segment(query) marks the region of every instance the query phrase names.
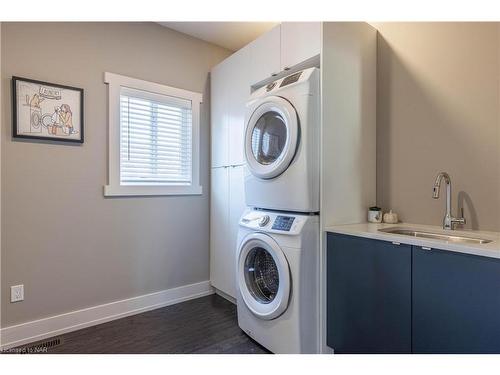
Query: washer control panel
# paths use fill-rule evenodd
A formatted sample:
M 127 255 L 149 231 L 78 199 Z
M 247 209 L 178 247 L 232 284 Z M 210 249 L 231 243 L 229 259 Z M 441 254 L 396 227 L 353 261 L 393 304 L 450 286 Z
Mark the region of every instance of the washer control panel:
M 291 216 L 287 216 L 278 215 L 275 219 L 272 228 L 274 230 L 286 231 L 289 232 L 295 219 L 295 217 Z
M 296 235 L 300 233 L 303 227 L 308 220 L 318 220 L 317 217 L 301 214 L 287 214 L 270 211 L 255 210 L 248 208 L 243 214 L 239 222 L 240 226 L 263 232 L 291 235 Z

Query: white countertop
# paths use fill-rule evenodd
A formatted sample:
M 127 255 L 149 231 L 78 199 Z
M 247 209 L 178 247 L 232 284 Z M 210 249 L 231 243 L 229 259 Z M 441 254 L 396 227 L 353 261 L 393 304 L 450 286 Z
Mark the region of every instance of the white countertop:
M 492 232 L 471 230 L 462 230 L 444 231 L 440 226 L 434 226 L 404 223 L 392 224 L 358 223 L 360 224 L 348 224 L 326 227 L 324 231 L 335 233 L 399 243 L 445 250 L 494 258 L 500 258 L 500 233 L 496 232 Z M 403 235 L 380 232 L 379 229 L 392 228 L 390 227 L 409 228 L 427 231 L 440 234 L 457 235 L 462 235 L 491 240 L 492 242 L 483 244 L 459 243 L 443 240 L 422 238 Z

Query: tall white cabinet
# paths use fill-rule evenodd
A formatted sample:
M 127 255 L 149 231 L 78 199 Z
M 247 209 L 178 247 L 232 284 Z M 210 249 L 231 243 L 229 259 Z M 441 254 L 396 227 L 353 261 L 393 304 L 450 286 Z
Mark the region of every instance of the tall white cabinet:
M 211 284 L 226 296 L 234 299 L 236 295 L 236 285 L 235 280 L 237 237 L 239 219 L 245 208 L 243 176 L 244 160 L 243 136 L 244 128 L 245 104 L 250 94 L 250 77 L 245 68 L 250 66 L 248 49 L 241 49 L 218 65 L 211 72 L 211 124 L 212 128 L 211 145 L 212 154 L 211 169 L 211 217 L 210 270 Z
M 235 53 L 212 69 L 211 76 L 211 207 L 210 271 L 211 285 L 221 294 L 231 299 L 236 299 L 236 260 L 238 225 L 239 219 L 245 208 L 244 183 L 244 155 L 245 105 L 250 95 L 252 85 L 272 80 L 287 73 L 288 69 L 314 56 L 319 55 L 321 46 L 320 23 L 294 23 L 289 25 L 284 23 L 279 25 Z

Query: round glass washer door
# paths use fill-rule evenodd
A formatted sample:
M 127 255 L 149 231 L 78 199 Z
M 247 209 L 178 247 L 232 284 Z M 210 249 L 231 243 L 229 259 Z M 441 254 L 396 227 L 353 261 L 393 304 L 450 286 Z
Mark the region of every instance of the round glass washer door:
M 298 138 L 299 128 L 296 111 L 288 101 L 280 97 L 271 96 L 264 99 L 254 110 L 248 121 L 245 136 L 245 154 L 248 167 L 252 174 L 259 178 L 268 179 L 273 178 L 278 176 L 286 170 L 294 157 L 298 144 Z
M 242 243 L 239 254 L 238 263 L 238 282 L 241 295 L 247 307 L 253 314 L 262 319 L 269 320 L 277 318 L 286 310 L 289 301 L 291 284 L 289 267 L 286 258 L 278 244 L 270 237 L 261 233 L 254 233 L 247 236 Z

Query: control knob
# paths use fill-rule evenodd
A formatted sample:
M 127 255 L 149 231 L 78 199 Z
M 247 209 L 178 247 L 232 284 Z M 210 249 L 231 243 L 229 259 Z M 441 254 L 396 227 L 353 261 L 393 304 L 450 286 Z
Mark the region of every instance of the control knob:
M 265 216 L 262 216 L 258 222 L 258 224 L 260 227 L 264 227 L 265 226 L 269 223 L 270 219 L 271 218 L 267 215 L 263 215 Z

